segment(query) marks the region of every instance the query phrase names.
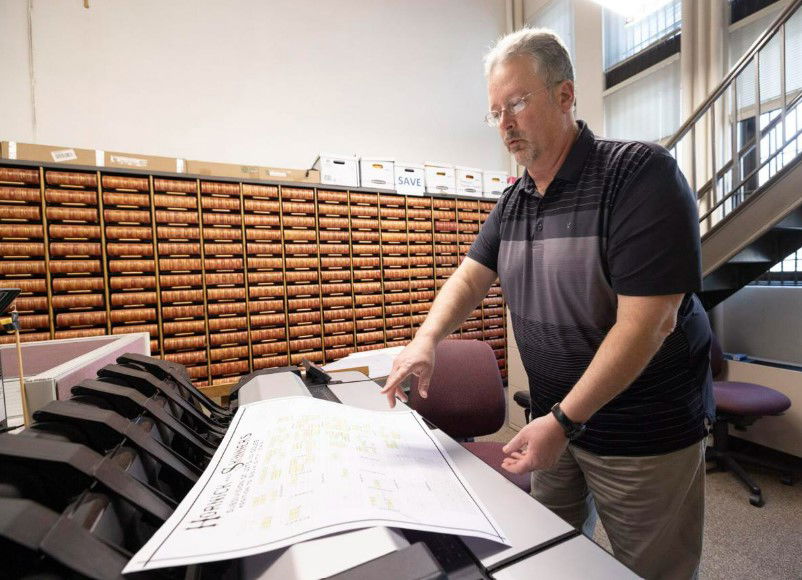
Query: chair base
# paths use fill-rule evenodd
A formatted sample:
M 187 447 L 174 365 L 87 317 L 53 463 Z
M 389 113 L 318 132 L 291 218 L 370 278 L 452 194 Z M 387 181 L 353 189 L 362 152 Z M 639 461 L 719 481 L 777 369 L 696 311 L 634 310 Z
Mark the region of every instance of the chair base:
M 780 472 L 780 481 L 786 485 L 793 485 L 794 481 L 793 469 L 789 466 L 779 462 L 761 458 L 728 449 L 729 438 L 728 427 L 726 421 L 720 421 L 715 424 L 713 429 L 714 445 L 706 447 L 705 459 L 709 462 L 715 462 L 715 466 L 707 470 L 708 473 L 718 471 L 729 471 L 744 484 L 750 494 L 749 503 L 757 507 L 762 507 L 765 502 L 760 488 L 738 462 L 750 464 Z

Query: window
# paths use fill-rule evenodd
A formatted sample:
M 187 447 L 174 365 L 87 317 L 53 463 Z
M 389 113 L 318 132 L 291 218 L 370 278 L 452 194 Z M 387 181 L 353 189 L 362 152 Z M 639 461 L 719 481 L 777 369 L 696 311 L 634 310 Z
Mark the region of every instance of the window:
M 562 39 L 571 57 L 572 61 L 574 60 L 573 25 L 573 4 L 572 0 L 552 0 L 535 14 L 527 23 L 531 26 L 551 29 Z
M 604 94 L 605 137 L 659 142 L 670 137 L 680 125 L 680 88 L 679 36 L 681 28 L 681 0 L 667 0 L 655 3 L 652 10 L 636 20 L 631 20 L 609 9 L 604 9 L 604 58 L 607 89 Z

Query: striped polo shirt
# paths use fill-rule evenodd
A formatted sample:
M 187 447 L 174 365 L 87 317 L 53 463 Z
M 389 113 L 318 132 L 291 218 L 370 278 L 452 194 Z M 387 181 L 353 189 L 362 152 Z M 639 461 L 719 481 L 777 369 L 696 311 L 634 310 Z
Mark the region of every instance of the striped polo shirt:
M 710 327 L 706 315 L 694 293 L 701 287 L 700 242 L 696 201 L 675 161 L 665 149 L 655 144 L 597 139 L 581 120 L 577 140 L 543 196 L 528 173 L 505 191 L 468 252 L 468 256 L 497 272 L 510 313 L 515 337 L 529 381 L 533 418 L 547 414 L 554 403 L 561 401 L 585 371 L 616 318 L 617 295 L 639 296 L 685 294 L 676 327 L 643 372 L 630 386 L 592 416 L 577 446 L 600 455 L 653 455 L 677 450 L 699 441 L 705 434 L 705 402 L 712 389 L 709 368 Z

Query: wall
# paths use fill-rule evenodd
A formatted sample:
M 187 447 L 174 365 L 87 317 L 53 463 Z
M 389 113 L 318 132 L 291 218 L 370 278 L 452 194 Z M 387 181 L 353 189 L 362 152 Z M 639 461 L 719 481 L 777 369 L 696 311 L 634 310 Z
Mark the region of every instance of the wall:
M 717 329 L 722 337 L 722 347 L 727 352 L 747 354 L 752 357 L 761 358 L 802 365 L 802 287 L 781 287 L 747 286 L 722 303 L 717 312 Z M 799 373 L 799 384 L 802 385 L 802 373 Z
M 410 161 L 434 160 L 491 169 L 505 169 L 509 161 L 496 134 L 481 122 L 487 108 L 481 56 L 506 27 L 505 3 L 485 0 L 367 2 L 356 0 L 321 2 L 235 0 L 220 3 L 207 0 L 137 1 L 91 0 L 88 11 L 80 0 L 59 2 L 31 0 L 31 36 L 35 109 L 31 104 L 27 0 L 5 0 L 0 5 L 0 75 L 4 85 L 0 98 L 4 119 L 0 139 L 154 154 L 196 159 L 294 167 L 308 167 L 320 151 L 390 156 Z

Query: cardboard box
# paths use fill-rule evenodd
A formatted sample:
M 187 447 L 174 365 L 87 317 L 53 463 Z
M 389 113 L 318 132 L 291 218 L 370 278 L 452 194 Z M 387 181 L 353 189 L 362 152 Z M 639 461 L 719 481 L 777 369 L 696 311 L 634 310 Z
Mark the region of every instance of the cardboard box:
M 457 194 L 476 197 L 482 197 L 483 180 L 482 176 L 483 172 L 479 169 L 456 166 L 456 180 Z
M 273 181 L 297 182 L 312 183 L 320 183 L 320 172 L 316 170 L 288 169 L 287 168 L 262 167 L 260 173 L 262 179 Z
M 0 145 L 0 158 L 14 160 L 37 161 L 70 165 L 94 166 L 96 162 L 95 151 L 90 149 L 81 149 L 75 148 L 21 143 L 13 141 L 2 141 Z
M 186 172 L 189 174 L 218 177 L 230 177 L 242 179 L 264 179 L 261 173 L 262 169 L 258 166 L 230 164 L 191 160 L 186 160 Z
M 405 163 L 399 162 L 395 164 L 394 172 L 395 176 L 395 188 L 397 192 L 406 195 L 422 195 L 425 191 L 425 172 L 423 164 Z
M 386 158 L 362 158 L 360 161 L 360 182 L 362 187 L 395 190 L 395 178 L 394 169 L 395 165 L 394 160 L 390 160 Z
M 358 158 L 354 156 L 322 153 L 316 160 L 312 168 L 320 171 L 320 183 L 324 184 L 333 185 L 352 186 L 357 187 L 360 185 L 359 176 L 359 167 Z
M 499 197 L 507 187 L 508 173 L 506 172 L 494 171 L 485 171 L 483 177 L 483 192 L 486 197 L 491 197 L 495 198 Z
M 425 184 L 427 193 L 438 194 L 448 194 L 452 195 L 456 194 L 455 168 L 451 165 L 432 162 L 427 162 L 424 164 L 425 172 Z
M 181 159 L 165 157 L 151 156 L 120 152 L 113 152 L 98 150 L 96 152 L 96 165 L 104 167 L 134 169 L 146 171 L 150 171 L 180 173 L 185 173 L 185 161 Z

